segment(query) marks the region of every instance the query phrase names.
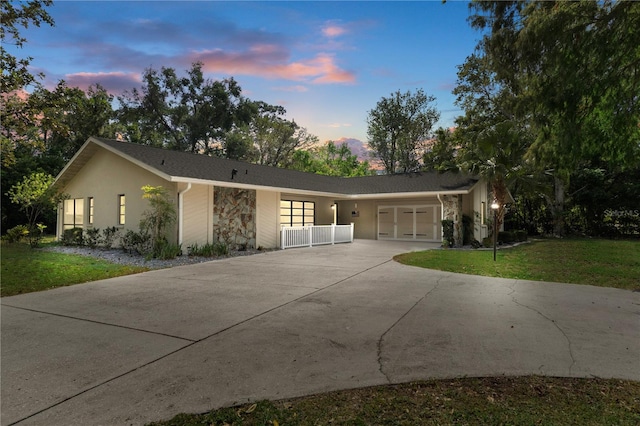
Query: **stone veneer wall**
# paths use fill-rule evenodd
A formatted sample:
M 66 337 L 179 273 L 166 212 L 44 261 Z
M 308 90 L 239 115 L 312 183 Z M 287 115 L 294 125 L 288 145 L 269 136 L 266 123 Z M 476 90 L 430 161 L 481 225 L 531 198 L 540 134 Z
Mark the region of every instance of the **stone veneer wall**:
M 230 249 L 235 250 L 242 248 L 255 248 L 256 244 L 256 191 L 233 188 L 219 187 L 214 187 L 214 194 L 213 223 L 213 232 L 214 240 L 227 243 Z
M 462 225 L 462 195 L 442 195 L 443 209 L 443 219 L 453 220 L 454 224 L 454 241 L 456 246 L 462 246 L 463 242 Z

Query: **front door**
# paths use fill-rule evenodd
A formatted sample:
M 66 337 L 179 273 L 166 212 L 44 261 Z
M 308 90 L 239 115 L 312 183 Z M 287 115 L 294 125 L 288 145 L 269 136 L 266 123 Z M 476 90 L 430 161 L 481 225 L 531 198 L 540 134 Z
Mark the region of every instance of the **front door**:
M 407 206 L 378 206 L 378 239 L 399 240 L 441 241 L 440 205 L 409 205 Z

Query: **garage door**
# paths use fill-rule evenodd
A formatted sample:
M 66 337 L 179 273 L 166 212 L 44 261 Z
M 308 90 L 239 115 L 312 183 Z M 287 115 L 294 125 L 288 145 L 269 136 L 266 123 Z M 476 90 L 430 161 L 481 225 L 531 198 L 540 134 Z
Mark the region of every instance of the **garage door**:
M 378 239 L 401 240 L 414 241 L 412 240 L 431 241 L 441 241 L 441 235 L 440 210 L 440 205 L 411 205 L 407 206 L 378 206 Z

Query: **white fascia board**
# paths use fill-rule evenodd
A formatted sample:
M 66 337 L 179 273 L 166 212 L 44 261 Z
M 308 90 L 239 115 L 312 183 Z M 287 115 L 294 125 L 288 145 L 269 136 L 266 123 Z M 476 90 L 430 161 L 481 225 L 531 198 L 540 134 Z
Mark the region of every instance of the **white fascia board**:
M 218 181 L 194 178 L 176 177 L 171 177 L 170 181 L 173 182 L 184 183 L 201 184 L 205 185 L 244 189 L 259 190 L 277 192 L 283 192 L 296 194 L 331 197 L 338 198 L 345 197 L 345 194 L 324 192 L 320 191 L 306 190 L 291 188 L 277 187 L 251 184 L 231 182 L 227 181 Z
M 459 190 L 455 191 L 435 191 L 413 192 L 391 193 L 360 194 L 351 194 L 342 197 L 344 198 L 356 200 L 375 199 L 385 199 L 408 198 L 416 198 L 428 196 L 447 195 L 457 195 L 461 194 L 464 195 L 469 194 L 470 190 Z
M 198 184 L 233 188 L 259 190 L 285 193 L 327 197 L 339 199 L 351 199 L 355 200 L 374 199 L 414 198 L 428 196 L 445 195 L 468 194 L 471 190 L 447 191 L 411 192 L 395 193 L 354 194 L 337 193 L 281 187 L 277 187 L 222 181 L 215 181 L 202 179 L 179 177 L 173 177 L 169 180 L 172 182 Z

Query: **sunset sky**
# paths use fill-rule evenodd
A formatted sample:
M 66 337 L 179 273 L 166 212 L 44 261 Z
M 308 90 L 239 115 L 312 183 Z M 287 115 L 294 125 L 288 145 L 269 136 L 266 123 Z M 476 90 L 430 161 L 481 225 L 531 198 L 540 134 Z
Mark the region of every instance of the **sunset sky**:
M 46 73 L 45 85 L 51 89 L 61 79 L 84 89 L 98 82 L 115 95 L 139 85 L 141 76 L 145 68 L 173 67 L 182 74 L 194 61 L 202 61 L 208 78 L 217 79 L 233 76 L 243 89 L 243 94 L 251 99 L 284 106 L 287 110 L 287 118 L 294 120 L 324 141 L 354 138 L 366 142 L 366 116 L 380 99 L 396 91 L 423 89 L 427 94 L 434 95 L 442 115 L 439 125 L 449 127 L 460 112 L 455 106 L 451 91 L 455 85 L 457 66 L 472 52 L 480 35 L 469 27 L 467 2 L 448 1 L 380 2 L 260 2 L 94 1 L 56 1 L 48 10 L 55 21 L 55 26 L 30 27 L 21 32 L 28 40 L 17 56 L 33 56 L 32 71 Z

